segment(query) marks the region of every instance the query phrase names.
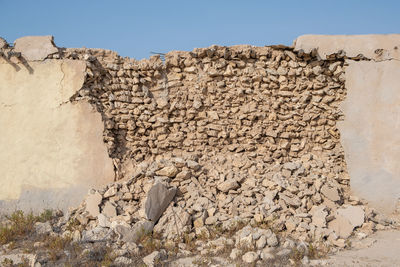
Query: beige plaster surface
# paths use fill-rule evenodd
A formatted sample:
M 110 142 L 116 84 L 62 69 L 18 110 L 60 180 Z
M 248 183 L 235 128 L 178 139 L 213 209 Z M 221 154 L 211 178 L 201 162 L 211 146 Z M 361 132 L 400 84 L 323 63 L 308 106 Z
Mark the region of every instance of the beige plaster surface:
M 28 62 L 29 66 L 11 64 L 5 61 L 0 61 L 0 126 L 1 130 L 0 141 L 0 200 L 5 201 L 13 200 L 16 208 L 64 208 L 79 204 L 89 188 L 112 181 L 114 177 L 113 165 L 103 142 L 103 125 L 100 114 L 93 109 L 90 104 L 83 102 L 70 103 L 68 99 L 82 87 L 86 67 L 85 62 L 68 60 L 47 60 L 42 62 Z
M 349 65 L 346 69 L 346 79 L 347 97 L 341 106 L 346 119 L 338 124 L 341 135 L 341 141 L 345 151 L 345 156 L 350 178 L 351 188 L 355 193 L 369 201 L 371 205 L 385 212 L 392 212 L 400 195 L 400 88 L 400 61 L 391 61 L 382 62 L 366 61 L 349 61 Z
M 361 54 L 366 57 L 377 61 L 391 59 L 400 59 L 400 34 L 394 34 L 376 35 L 373 34 L 369 35 L 303 35 L 298 37 L 294 42 L 294 51 L 302 50 L 307 53 L 310 53 L 316 47 L 318 55 L 323 59 L 326 59 L 328 55 L 337 53 L 342 49 L 348 57 L 356 57 Z

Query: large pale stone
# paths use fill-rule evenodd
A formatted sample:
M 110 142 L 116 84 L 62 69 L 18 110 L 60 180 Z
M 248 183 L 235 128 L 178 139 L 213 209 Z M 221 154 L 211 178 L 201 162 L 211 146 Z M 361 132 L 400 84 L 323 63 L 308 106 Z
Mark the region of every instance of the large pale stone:
M 45 59 L 48 55 L 53 54 L 58 52 L 58 48 L 54 45 L 53 40 L 53 36 L 28 36 L 19 38 L 15 42 L 15 46 L 14 50 L 17 52 L 21 52 L 25 60 L 30 61 L 34 61 L 41 60 Z
M 123 225 L 117 225 L 112 228 L 119 234 L 119 239 L 123 241 L 124 242 L 135 242 L 144 235 L 148 234 L 149 233 L 153 230 L 154 224 L 153 222 L 147 221 L 140 221 L 134 224 L 134 226 L 130 227 Z
M 0 126 L 1 130 L 0 141 L 0 168 L 1 174 L 0 185 L 0 211 L 20 209 L 32 210 L 42 210 L 46 208 L 60 208 L 65 209 L 79 204 L 89 189 L 113 181 L 114 177 L 114 168 L 103 140 L 103 123 L 100 115 L 90 104 L 83 102 L 70 103 L 69 99 L 82 87 L 85 75 L 86 63 L 78 60 L 47 60 L 43 62 L 28 62 L 30 69 L 21 64 L 12 65 L 0 58 Z M 12 202 L 2 202 L 1 200 L 16 200 Z
M 365 217 L 365 213 L 363 209 L 359 206 L 347 206 L 349 207 L 339 209 L 337 210 L 337 214 L 345 218 L 350 222 L 353 227 L 357 227 L 361 226 L 364 222 Z
M 154 232 L 162 233 L 163 237 L 172 240 L 183 233 L 188 230 L 191 225 L 192 219 L 189 213 L 179 206 L 175 207 L 170 204 L 166 210 L 160 218 L 154 228 Z
M 148 193 L 145 205 L 145 212 L 148 219 L 154 222 L 157 222 L 174 197 L 176 193 L 176 188 L 168 189 L 164 184 L 160 183 L 156 183 L 150 190 Z
M 113 205 L 109 202 L 109 201 L 105 203 L 102 213 L 109 218 L 115 217 L 117 214 L 115 206 Z
M 96 191 L 87 196 L 85 200 L 86 207 L 86 211 L 93 217 L 96 217 L 98 214 L 99 216 L 100 210 L 99 205 L 100 205 L 102 201 L 102 197 L 101 194 Z
M 329 221 L 328 228 L 332 230 L 336 233 L 338 237 L 343 238 L 345 239 L 349 237 L 353 231 L 354 227 L 350 222 L 350 221 L 343 217 L 344 216 L 337 215 L 335 219 L 330 222 Z
M 315 206 L 311 209 L 310 213 L 312 216 L 312 222 L 313 224 L 322 228 L 326 226 L 326 218 L 328 214 L 328 213 L 326 210 L 326 206 L 322 205 L 320 206 Z
M 330 200 L 334 202 L 338 201 L 340 200 L 340 196 L 338 192 L 337 188 L 326 186 L 328 185 L 323 185 L 321 189 L 321 193 Z

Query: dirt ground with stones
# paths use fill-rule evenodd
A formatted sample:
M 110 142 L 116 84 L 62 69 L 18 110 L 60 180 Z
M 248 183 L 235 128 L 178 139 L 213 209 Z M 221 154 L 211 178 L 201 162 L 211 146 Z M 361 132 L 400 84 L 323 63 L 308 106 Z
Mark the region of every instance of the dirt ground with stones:
M 245 46 L 224 47 L 214 46 L 187 52 L 174 52 L 140 61 L 121 57 L 110 51 L 98 49 L 61 49 L 47 58 L 59 60 L 84 60 L 88 66 L 84 87 L 69 101 L 88 101 L 101 113 L 104 124 L 104 141 L 115 166 L 115 182 L 98 189 L 91 189 L 80 207 L 74 207 L 65 213 L 54 211 L 45 218 L 35 218 L 20 214 L 5 218 L 0 233 L 1 246 L 0 259 L 3 265 L 24 264 L 31 266 L 222 266 L 251 265 L 255 266 L 322 265 L 330 263 L 324 258 L 343 249 L 361 248 L 369 245 L 370 236 L 378 230 L 390 230 L 398 228 L 398 221 L 375 211 L 363 200 L 351 195 L 344 156 L 336 123 L 343 118 L 338 106 L 346 96 L 344 73 L 346 68 L 345 55 L 337 54 L 326 60 L 319 59 L 314 52 L 308 54 L 282 46 L 259 47 Z

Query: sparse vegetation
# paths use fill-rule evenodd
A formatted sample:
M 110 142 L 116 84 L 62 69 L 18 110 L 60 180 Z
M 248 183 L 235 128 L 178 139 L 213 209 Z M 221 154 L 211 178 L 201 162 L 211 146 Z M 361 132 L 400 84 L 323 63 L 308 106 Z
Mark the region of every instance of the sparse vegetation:
M 106 248 L 104 256 L 102 261 L 101 261 L 100 265 L 106 267 L 112 266 L 113 263 L 116 257 L 116 256 L 110 248 Z
M 67 237 L 67 238 L 56 236 L 54 237 L 50 236 L 46 238 L 46 241 L 44 246 L 46 247 L 48 251 L 49 257 L 53 262 L 58 260 L 62 255 L 67 244 L 71 243 L 71 239 Z
M 6 222 L 0 225 L 0 244 L 6 244 L 15 241 L 24 237 L 28 235 L 33 232 L 34 227 L 35 222 L 43 222 L 53 219 L 53 214 L 51 210 L 46 210 L 37 216 L 35 216 L 31 213 L 26 215 L 20 210 L 19 210 L 6 217 Z
M 69 232 L 74 232 L 76 230 L 83 230 L 81 229 L 82 227 L 80 223 L 77 219 L 73 218 L 74 219 L 70 219 L 67 223 L 66 230 L 71 231 Z

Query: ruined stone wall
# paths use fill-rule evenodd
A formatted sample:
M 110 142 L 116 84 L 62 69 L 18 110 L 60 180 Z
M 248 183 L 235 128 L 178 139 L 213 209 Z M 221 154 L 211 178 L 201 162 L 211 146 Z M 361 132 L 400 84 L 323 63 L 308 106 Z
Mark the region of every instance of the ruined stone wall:
M 85 85 L 74 100 L 86 99 L 94 104 L 102 115 L 106 129 L 104 139 L 118 171 L 118 179 L 129 174 L 130 166 L 166 153 L 179 154 L 190 152 L 205 158 L 218 152 L 234 153 L 260 159 L 267 164 L 291 162 L 312 153 L 326 161 L 329 168 L 334 168 L 335 179 L 342 180 L 347 179 L 343 165 L 343 160 L 336 123 L 341 115 L 337 105 L 345 98 L 343 64 L 342 60 L 318 60 L 310 55 L 294 53 L 290 48 L 237 46 L 233 47 L 214 47 L 197 49 L 192 52 L 171 52 L 165 55 L 165 63 L 156 55 L 147 60 L 137 61 L 127 58 L 123 58 L 112 52 L 103 50 L 77 49 L 66 49 L 61 57 L 87 60 L 88 72 Z
M 337 35 L 333 36 L 321 35 L 305 35 L 296 39 L 294 47 L 295 51 L 303 51 L 309 53 L 313 51 L 316 56 L 324 60 L 329 59 L 332 55 L 339 54 L 346 58 L 346 64 L 345 85 L 348 95 L 340 108 L 344 114 L 344 120 L 338 124 L 341 135 L 341 142 L 344 148 L 346 162 L 351 180 L 350 186 L 354 194 L 367 200 L 371 206 L 382 212 L 389 213 L 395 211 L 400 202 L 400 170 L 398 166 L 400 151 L 399 138 L 396 133 L 399 127 L 400 112 L 399 107 L 399 84 L 400 34 L 386 34 L 384 35 Z
M 99 212 L 113 220 L 123 220 L 130 225 L 141 222 L 144 211 L 144 203 L 150 188 L 159 181 L 178 189 L 173 204 L 160 219 L 158 230 L 175 225 L 172 214 L 176 212 L 180 218 L 189 218 L 180 226 L 200 228 L 204 225 L 230 221 L 237 216 L 244 219 L 265 218 L 274 222 L 275 227 L 297 238 L 310 238 L 316 235 L 337 239 L 331 228 L 337 229 L 338 236 L 347 237 L 355 226 L 349 226 L 350 232 L 339 233 L 335 213 L 344 204 L 360 205 L 359 199 L 349 197 L 349 179 L 336 123 L 343 118 L 339 106 L 347 94 L 344 85 L 344 59 L 339 55 L 323 61 L 313 53 L 295 52 L 289 47 L 257 47 L 245 46 L 223 47 L 214 46 L 187 52 L 172 52 L 140 61 L 121 57 L 111 51 L 88 49 L 64 49 L 59 57 L 86 61 L 88 67 L 85 85 L 70 101 L 89 101 L 102 115 L 105 128 L 104 139 L 115 165 L 116 179 L 123 179 L 89 195 L 88 199 L 97 198 L 95 206 L 90 199 L 75 211 L 79 220 L 89 228 L 97 224 L 94 220 Z M 333 225 L 327 229 L 328 221 Z M 301 217 L 294 214 L 307 214 Z
M 59 150 L 67 153 L 55 153 L 54 144 L 38 143 L 39 147 L 46 147 L 37 159 L 50 159 L 47 165 L 51 167 L 44 182 L 35 176 L 22 179 L 31 183 L 36 182 L 46 188 L 46 182 L 60 181 L 60 173 L 67 178 L 54 160 L 66 157 L 80 168 L 66 164 L 76 182 L 81 176 L 87 179 L 86 185 L 114 179 L 114 183 L 90 191 L 84 202 L 70 213 L 88 231 L 99 226 L 105 229 L 121 224 L 129 228 L 144 222 L 167 237 L 179 236 L 175 226 L 201 236 L 205 225 L 226 225 L 237 219 L 270 224 L 278 231 L 299 240 L 311 240 L 317 236 L 339 247 L 345 247 L 345 239 L 351 235 L 354 229 L 370 233 L 378 220 L 375 211 L 366 206 L 366 202 L 350 194 L 349 177 L 337 124 L 344 119 L 339 107 L 344 103 L 348 89 L 345 85 L 348 64 L 366 58 L 357 56 L 350 58 L 340 51 L 321 57 L 318 51 L 281 46 L 260 47 L 244 46 L 200 48 L 190 52 L 175 51 L 140 61 L 121 57 L 114 52 L 100 49 L 81 49 L 59 48 L 55 53 L 51 44 L 47 43 L 49 50 L 38 58 L 36 53 L 11 56 L 27 69 L 26 90 L 33 86 L 32 94 L 40 96 L 41 85 L 46 84 L 44 92 L 50 101 L 37 109 L 43 118 L 64 119 L 56 110 L 70 107 L 73 115 L 76 106 L 92 107 L 92 111 L 71 116 L 71 122 L 58 124 L 50 121 L 51 128 L 42 127 L 46 133 L 67 140 L 70 136 L 77 137 L 79 150 L 67 150 L 68 143 L 59 145 Z M 47 68 L 48 76 L 41 75 L 41 84 L 34 80 L 42 65 L 81 64 L 80 83 L 71 90 L 66 92 L 64 84 L 71 80 L 63 68 L 51 84 L 53 69 Z M 11 63 L 5 59 L 11 75 L 3 75 L 1 79 L 6 81 L 10 77 L 16 91 L 20 82 Z M 25 166 L 8 160 L 10 170 Z M 85 127 L 94 128 L 92 135 L 83 135 Z M 76 201 L 83 199 L 84 192 L 74 192 Z M 23 140 L 34 137 L 28 130 Z M 2 158 L 14 155 L 3 150 Z M 149 210 L 155 211 L 158 216 L 149 216 Z M 9 123 L 6 115 L 0 122 Z M 168 200 L 163 199 L 163 192 L 168 194 Z M 183 219 L 177 225 L 176 216 Z M 27 116 L 27 112 L 22 112 L 20 117 Z M 94 149 L 101 147 L 103 154 Z M 61 101 L 55 95 L 62 94 Z M 32 201 L 30 195 L 24 201 Z M 14 128 L 9 133 L 20 131 Z M 30 149 L 28 156 L 35 153 Z

